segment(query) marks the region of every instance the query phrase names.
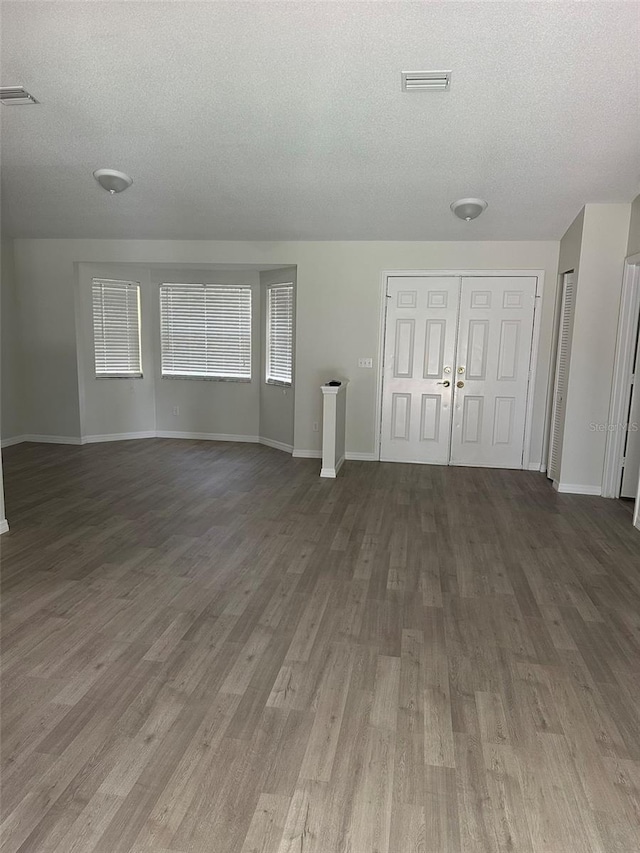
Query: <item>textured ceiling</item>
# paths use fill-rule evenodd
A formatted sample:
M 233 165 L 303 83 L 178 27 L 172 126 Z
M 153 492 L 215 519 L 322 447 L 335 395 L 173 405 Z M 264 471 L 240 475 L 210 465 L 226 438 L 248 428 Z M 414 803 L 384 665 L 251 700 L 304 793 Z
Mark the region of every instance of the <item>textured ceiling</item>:
M 640 187 L 640 120 L 639 115 L 640 3 L 636 2 L 310 2 L 24 2 L 2 2 L 2 85 L 22 84 L 42 103 L 31 107 L 2 106 L 3 230 L 12 236 L 177 238 L 258 240 L 333 239 L 357 240 L 558 239 L 584 202 L 630 201 Z M 453 69 L 449 93 L 401 93 L 400 70 Z M 98 167 L 113 167 L 133 175 L 134 187 L 113 198 L 100 189 L 90 174 Z M 449 202 L 472 194 L 488 199 L 489 209 L 470 225 L 453 218 Z

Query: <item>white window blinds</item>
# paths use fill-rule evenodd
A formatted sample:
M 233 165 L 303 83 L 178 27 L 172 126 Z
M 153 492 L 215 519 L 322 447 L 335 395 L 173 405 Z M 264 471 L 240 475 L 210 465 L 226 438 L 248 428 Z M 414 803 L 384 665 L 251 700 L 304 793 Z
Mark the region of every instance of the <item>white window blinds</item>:
M 140 340 L 140 288 L 138 283 L 133 282 L 98 279 L 92 279 L 92 292 L 95 366 L 95 377 L 131 378 L 142 376 Z
M 160 286 L 161 336 L 161 367 L 163 376 L 225 379 L 248 382 L 251 378 L 251 288 L 243 286 L 227 286 L 167 283 Z
M 267 307 L 266 372 L 266 383 L 292 385 L 293 337 L 293 284 L 287 284 L 271 286 L 267 291 Z

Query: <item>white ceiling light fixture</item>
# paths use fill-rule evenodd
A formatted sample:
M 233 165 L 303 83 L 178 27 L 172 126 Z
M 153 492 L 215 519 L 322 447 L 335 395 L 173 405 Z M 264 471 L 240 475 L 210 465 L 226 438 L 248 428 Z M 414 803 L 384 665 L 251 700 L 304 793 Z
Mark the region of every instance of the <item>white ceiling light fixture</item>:
M 37 100 L 21 86 L 9 86 L 5 87 L 0 87 L 0 103 L 7 105 L 23 105 L 38 104 Z
M 119 193 L 125 190 L 132 185 L 133 180 L 130 176 L 123 172 L 111 169 L 99 169 L 93 172 L 93 176 L 100 186 L 111 194 Z
M 488 204 L 485 200 L 478 198 L 464 198 L 453 202 L 450 206 L 453 213 L 459 218 L 468 222 L 476 218 L 487 208 Z
M 408 92 L 421 91 L 445 91 L 450 88 L 451 78 L 451 70 L 447 71 L 437 71 L 405 72 L 401 72 L 402 91 Z

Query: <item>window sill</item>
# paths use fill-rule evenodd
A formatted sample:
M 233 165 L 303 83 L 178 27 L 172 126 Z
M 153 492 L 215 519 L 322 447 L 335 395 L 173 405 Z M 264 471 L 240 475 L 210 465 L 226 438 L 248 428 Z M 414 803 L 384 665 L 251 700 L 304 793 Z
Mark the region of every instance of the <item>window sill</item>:
M 129 380 L 143 379 L 143 374 L 96 374 L 94 378 L 98 380 L 107 379 L 131 379 Z
M 292 382 L 286 382 L 278 380 L 271 379 L 267 379 L 265 382 L 266 385 L 289 388 L 292 387 Z
M 175 374 L 162 374 L 162 379 L 175 380 L 200 381 L 221 382 L 243 383 L 247 384 L 252 382 L 252 378 L 224 377 L 189 375 Z

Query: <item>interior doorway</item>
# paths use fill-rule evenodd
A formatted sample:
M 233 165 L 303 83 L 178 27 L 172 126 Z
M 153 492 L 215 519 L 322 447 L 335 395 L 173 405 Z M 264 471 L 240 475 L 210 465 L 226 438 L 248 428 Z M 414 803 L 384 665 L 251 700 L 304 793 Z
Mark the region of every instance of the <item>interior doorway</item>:
M 638 372 L 640 368 L 640 253 L 626 259 L 625 263 L 614 367 L 602 488 L 602 496 L 612 498 L 627 498 L 636 501 L 635 516 L 637 524 L 640 508 L 640 378 Z
M 398 273 L 386 275 L 384 339 L 381 403 L 380 461 L 518 469 L 528 466 L 528 450 L 537 326 L 537 306 L 541 288 L 541 276 L 533 272 Z

